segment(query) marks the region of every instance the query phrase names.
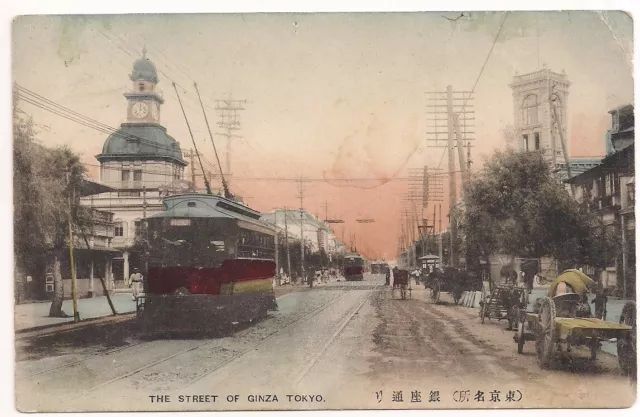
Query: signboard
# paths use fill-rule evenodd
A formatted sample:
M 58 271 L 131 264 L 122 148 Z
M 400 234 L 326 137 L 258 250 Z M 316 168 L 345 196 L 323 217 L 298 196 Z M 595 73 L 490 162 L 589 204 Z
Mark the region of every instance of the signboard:
M 171 219 L 170 224 L 172 226 L 190 226 L 191 224 L 191 223 L 190 219 Z

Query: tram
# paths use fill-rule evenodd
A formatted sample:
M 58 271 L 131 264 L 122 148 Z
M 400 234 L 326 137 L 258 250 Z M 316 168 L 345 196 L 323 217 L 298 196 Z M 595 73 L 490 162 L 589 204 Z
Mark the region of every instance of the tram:
M 164 198 L 162 211 L 145 219 L 148 260 L 148 268 L 144 282 L 144 294 L 138 313 L 144 332 L 148 334 L 172 332 L 212 332 L 230 328 L 232 324 L 252 321 L 267 315 L 268 311 L 277 309 L 273 285 L 276 270 L 275 257 L 275 230 L 273 226 L 260 220 L 260 213 L 240 203 L 220 196 L 199 194 L 185 194 Z
M 362 256 L 356 253 L 352 253 L 345 256 L 344 261 L 343 274 L 346 281 L 363 281 L 364 278 L 365 260 Z

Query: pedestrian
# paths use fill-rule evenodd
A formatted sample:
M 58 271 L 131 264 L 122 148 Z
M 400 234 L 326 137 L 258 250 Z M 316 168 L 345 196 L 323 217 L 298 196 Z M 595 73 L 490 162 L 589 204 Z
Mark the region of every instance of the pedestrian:
M 591 303 L 595 305 L 595 317 L 602 320 L 606 320 L 606 305 L 608 300 L 607 296 L 607 292 L 608 292 L 606 288 L 602 288 Z
M 143 275 L 139 272 L 138 268 L 134 268 L 134 272 L 129 277 L 128 285 L 132 290 L 132 297 L 135 302 L 142 291 L 141 290 L 143 279 Z

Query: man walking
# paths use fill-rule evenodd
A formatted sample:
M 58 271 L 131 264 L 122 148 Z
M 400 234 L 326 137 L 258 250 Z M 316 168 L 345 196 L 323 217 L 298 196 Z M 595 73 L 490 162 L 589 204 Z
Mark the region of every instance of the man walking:
M 132 290 L 132 297 L 134 301 L 136 301 L 141 291 L 141 289 L 143 278 L 142 274 L 139 272 L 138 268 L 134 268 L 134 272 L 130 275 L 128 285 Z

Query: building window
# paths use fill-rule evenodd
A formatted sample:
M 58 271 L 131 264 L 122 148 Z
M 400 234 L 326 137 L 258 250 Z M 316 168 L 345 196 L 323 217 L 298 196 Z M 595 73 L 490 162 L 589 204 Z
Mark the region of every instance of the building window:
M 144 83 L 140 82 L 142 83 L 139 83 L 139 91 L 144 91 Z
M 540 150 L 540 133 L 537 132 L 535 133 L 534 134 L 535 150 Z
M 128 170 L 123 170 L 121 173 L 121 178 L 122 182 L 129 182 L 130 176 L 130 171 Z
M 140 170 L 137 170 L 133 171 L 133 178 L 134 182 L 138 182 L 142 181 L 142 171 Z
M 123 223 L 116 223 L 115 225 L 115 229 L 114 236 L 117 237 L 123 237 L 124 235 L 124 227 Z
M 528 151 L 529 149 L 529 143 L 528 138 L 529 140 L 529 136 L 528 134 L 524 134 L 523 137 L 523 147 L 524 151 Z
M 526 96 L 523 103 L 523 120 L 525 125 L 530 125 L 538 123 L 538 107 L 537 96 L 533 94 Z
M 613 175 L 611 174 L 607 174 L 605 178 L 605 196 L 609 196 L 613 194 Z

